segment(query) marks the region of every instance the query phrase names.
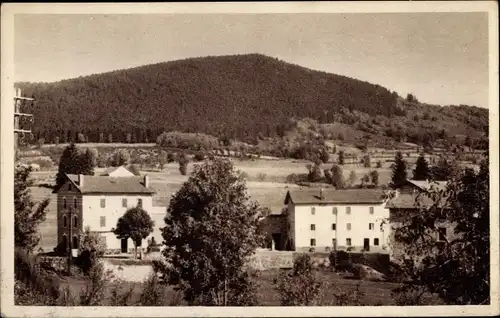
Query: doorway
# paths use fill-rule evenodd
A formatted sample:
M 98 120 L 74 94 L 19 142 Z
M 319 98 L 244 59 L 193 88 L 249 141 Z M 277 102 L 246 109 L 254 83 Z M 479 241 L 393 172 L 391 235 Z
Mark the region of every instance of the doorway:
M 369 238 L 365 238 L 364 240 L 364 244 L 363 247 L 365 251 L 369 251 L 370 250 L 370 246 L 369 242 L 370 242 Z
M 128 239 L 121 239 L 121 252 L 123 253 L 127 253 L 128 251 Z

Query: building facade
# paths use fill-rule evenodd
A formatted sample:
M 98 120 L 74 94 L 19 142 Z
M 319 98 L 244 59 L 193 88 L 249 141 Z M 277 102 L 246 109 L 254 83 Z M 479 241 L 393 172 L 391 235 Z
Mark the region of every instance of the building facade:
M 119 250 L 125 253 L 133 247 L 132 239 L 124 240 L 118 240 L 111 230 L 116 226 L 118 220 L 130 208 L 139 206 L 150 213 L 159 209 L 165 210 L 165 207 L 153 207 L 153 197 L 154 191 L 150 189 L 148 176 L 140 177 L 121 177 L 74 175 L 67 175 L 67 180 L 57 193 L 57 222 L 58 244 L 65 247 L 70 239 L 72 249 L 78 248 L 81 233 L 88 227 L 93 232 L 99 233 L 106 244 L 108 250 Z M 155 230 L 152 235 L 157 242 L 161 242 L 161 236 L 155 223 Z
M 372 189 L 354 189 L 342 190 L 309 188 L 305 189 L 289 190 L 284 202 L 287 207 L 286 218 L 287 222 L 286 231 L 283 235 L 287 249 L 299 251 L 328 251 L 333 249 L 340 250 L 367 251 L 380 252 L 387 251 L 390 227 L 387 221 L 390 212 L 385 208 L 385 196 L 383 191 Z

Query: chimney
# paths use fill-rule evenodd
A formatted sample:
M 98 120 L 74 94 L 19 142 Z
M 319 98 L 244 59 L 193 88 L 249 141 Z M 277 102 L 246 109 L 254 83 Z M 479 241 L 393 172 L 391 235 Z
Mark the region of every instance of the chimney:
M 148 188 L 149 188 L 149 177 L 148 175 L 144 175 L 144 182 L 143 182 L 145 187 Z
M 83 187 L 84 185 L 84 176 L 83 174 L 79 174 L 78 177 L 78 183 L 80 187 Z
M 320 200 L 323 200 L 324 198 L 324 191 L 322 187 L 320 190 Z

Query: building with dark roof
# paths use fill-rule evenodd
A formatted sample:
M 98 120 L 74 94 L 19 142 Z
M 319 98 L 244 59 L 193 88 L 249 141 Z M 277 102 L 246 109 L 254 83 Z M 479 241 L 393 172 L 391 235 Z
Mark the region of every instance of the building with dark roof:
M 383 252 L 387 250 L 387 231 L 388 225 L 384 222 L 388 217 L 388 211 L 385 207 L 386 197 L 384 191 L 377 189 L 354 189 L 338 190 L 331 188 L 301 188 L 297 189 L 290 189 L 286 194 L 284 202 L 286 207 L 281 218 L 278 223 L 274 215 L 268 228 L 274 246 L 278 249 L 301 251 L 328 251 L 334 249 L 340 250 L 373 251 Z
M 106 176 L 74 175 L 66 174 L 66 181 L 57 192 L 57 222 L 58 244 L 64 248 L 71 243 L 71 249 L 77 249 L 81 233 L 88 227 L 91 231 L 99 233 L 109 250 L 120 250 L 124 253 L 134 246 L 131 240 L 118 240 L 112 232 L 112 228 L 116 227 L 117 221 L 128 209 L 138 206 L 150 213 L 164 212 L 166 207 L 153 206 L 153 196 L 155 192 L 150 185 L 149 176 L 120 176 L 116 177 Z M 158 230 L 153 235 L 156 241 L 162 241 Z

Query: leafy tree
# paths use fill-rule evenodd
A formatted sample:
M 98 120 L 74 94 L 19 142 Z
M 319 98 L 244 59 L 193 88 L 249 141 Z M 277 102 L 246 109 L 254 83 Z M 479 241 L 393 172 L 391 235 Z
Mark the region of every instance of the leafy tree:
M 139 207 L 135 207 L 127 210 L 123 216 L 118 219 L 117 225 L 113 232 L 117 237 L 119 239 L 126 239 L 131 238 L 134 244 L 135 252 L 135 257 L 137 257 L 137 247 L 141 245 L 143 239 L 150 235 L 153 231 L 154 222 L 146 211 Z
M 451 178 L 452 178 L 453 174 L 457 171 L 457 168 L 456 163 L 444 157 L 441 157 L 436 165 L 431 168 L 431 171 L 432 179 L 438 181 L 445 181 Z
M 356 181 L 356 174 L 354 170 L 352 170 L 349 175 L 349 183 L 351 187 L 354 186 L 354 185 Z
M 416 162 L 416 167 L 413 172 L 413 179 L 416 180 L 428 180 L 430 177 L 430 172 L 428 164 L 423 153 L 421 153 Z
M 477 173 L 470 169 L 465 169 L 449 181 L 447 189 L 443 190 L 431 190 L 427 197 L 434 203 L 426 206 L 419 205 L 419 213 L 407 214 L 395 232 L 396 241 L 403 243 L 405 255 L 403 270 L 412 280 L 412 284 L 406 286 L 403 291 L 414 288 L 425 287 L 429 292 L 438 294 L 441 299 L 447 304 L 460 305 L 484 305 L 490 302 L 490 212 L 489 165 L 486 159 Z M 444 232 L 438 230 L 441 224 L 448 227 L 448 231 Z M 442 240 L 436 240 L 438 232 L 441 232 Z
M 127 169 L 128 170 L 134 174 L 135 176 L 139 176 L 141 175 L 140 170 L 137 164 L 132 164 L 128 166 Z
M 329 154 L 326 148 L 327 147 L 322 147 L 319 153 L 319 159 L 324 163 L 328 163 L 329 159 Z
M 377 161 L 376 166 L 378 168 L 382 168 L 382 163 L 379 159 L 379 161 Z
M 46 219 L 47 209 L 50 200 L 47 198 L 38 203 L 34 203 L 31 193 L 30 187 L 34 187 L 34 181 L 30 176 L 32 169 L 29 167 L 18 166 L 15 168 L 14 183 L 14 222 L 15 246 L 25 249 L 28 252 L 32 252 L 41 239 L 39 231 L 39 225 Z
M 293 270 L 290 273 L 282 272 L 278 277 L 275 284 L 280 296 L 281 305 L 286 306 L 312 306 L 319 305 L 322 285 L 321 281 L 318 277 L 312 265 L 312 260 L 310 254 L 303 254 L 294 260 Z
M 169 152 L 167 154 L 167 162 L 170 163 L 175 162 L 175 155 L 173 153 Z
M 366 168 L 370 168 L 371 166 L 371 159 L 370 155 L 366 154 L 363 158 L 362 160 L 363 164 L 364 167 Z
M 162 230 L 165 248 L 163 253 L 167 263 L 171 264 L 170 269 L 165 275 L 168 283 L 183 291 L 184 298 L 189 304 L 208 305 L 240 305 L 241 298 L 237 296 L 245 292 L 251 292 L 252 281 L 245 271 L 244 266 L 248 257 L 252 255 L 263 239 L 258 229 L 261 210 L 257 204 L 249 201 L 244 180 L 234 169 L 230 161 L 217 159 L 212 162 L 196 165 L 192 174 L 179 191 L 172 197 L 165 219 L 165 226 Z
M 308 180 L 311 182 L 317 182 L 321 180 L 321 170 L 319 165 L 315 163 L 313 164 L 309 164 L 306 166 L 308 170 Z
M 333 165 L 331 169 L 331 182 L 333 186 L 337 189 L 343 189 L 345 186 L 342 167 L 341 167 L 338 165 Z
M 340 165 L 344 165 L 344 159 L 345 161 L 344 155 L 344 151 L 342 150 L 340 150 L 338 154 L 338 164 Z
M 124 165 L 125 165 L 129 162 L 130 158 L 130 156 L 128 152 L 124 149 L 118 149 L 120 150 L 116 150 L 113 155 L 112 164 L 114 167 L 118 167 Z
M 373 169 L 370 173 L 370 175 L 371 183 L 376 187 L 378 187 L 379 183 L 379 175 L 378 171 L 374 170 Z
M 160 170 L 163 170 L 164 168 L 164 166 L 167 162 L 168 161 L 167 154 L 164 150 L 161 150 L 158 156 L 158 161 Z
M 406 165 L 406 161 L 403 158 L 402 154 L 399 150 L 396 154 L 395 161 L 392 168 L 392 178 L 390 186 L 394 189 L 397 189 L 404 185 L 407 179 Z
M 364 187 L 365 187 L 366 184 L 370 182 L 370 176 L 367 174 L 366 174 L 362 177 L 361 182 L 361 186 Z
M 189 161 L 185 153 L 180 153 L 178 157 L 179 166 L 179 170 L 182 175 L 186 175 L 187 173 L 187 168 Z

